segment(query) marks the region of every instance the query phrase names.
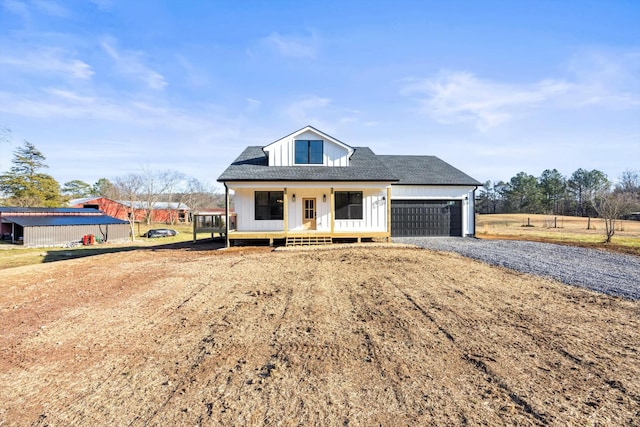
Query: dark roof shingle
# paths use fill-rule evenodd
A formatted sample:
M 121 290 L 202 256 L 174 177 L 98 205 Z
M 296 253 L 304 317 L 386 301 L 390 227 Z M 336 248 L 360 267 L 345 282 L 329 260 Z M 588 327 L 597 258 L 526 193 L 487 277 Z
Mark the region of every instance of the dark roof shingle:
M 380 160 L 399 177 L 397 184 L 412 185 L 482 185 L 478 181 L 435 156 L 390 155 L 379 155 Z
M 435 156 L 385 155 L 377 155 L 370 149 L 366 147 L 353 147 L 355 151 L 351 158 L 350 166 L 346 167 L 312 166 L 268 166 L 268 159 L 261 146 L 249 146 L 240 155 L 218 178 L 218 182 L 235 181 L 389 181 L 397 184 L 414 185 L 481 185 L 481 183 Z
M 268 159 L 260 146 L 249 146 L 220 176 L 217 180 L 221 182 L 230 181 L 398 181 L 397 176 L 389 170 L 368 147 L 354 147 L 354 153 L 351 158 L 351 164 L 347 167 L 315 166 L 268 166 Z

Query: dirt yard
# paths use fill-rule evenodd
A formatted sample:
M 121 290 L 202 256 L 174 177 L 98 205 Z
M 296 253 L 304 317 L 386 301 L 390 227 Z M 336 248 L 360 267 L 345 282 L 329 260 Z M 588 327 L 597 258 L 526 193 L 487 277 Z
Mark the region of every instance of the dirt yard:
M 115 425 L 332 425 L 336 426 L 499 425 L 640 425 L 640 304 L 489 266 L 454 255 L 409 248 L 357 247 L 304 251 L 281 251 L 234 249 L 222 251 L 140 250 L 3 270 L 0 279 L 0 425 Z

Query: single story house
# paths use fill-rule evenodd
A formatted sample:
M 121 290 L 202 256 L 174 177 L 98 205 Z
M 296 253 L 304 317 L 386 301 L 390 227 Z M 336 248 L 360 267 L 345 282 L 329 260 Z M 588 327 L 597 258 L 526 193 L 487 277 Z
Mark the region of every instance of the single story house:
M 97 209 L 75 208 L 8 207 L 0 207 L 0 235 L 3 239 L 26 246 L 56 246 L 79 241 L 86 235 L 93 235 L 98 239 L 105 242 L 126 241 L 130 236 L 130 227 L 128 222 L 106 215 Z
M 227 231 L 228 245 L 235 240 L 258 239 L 286 239 L 287 243 L 302 239 L 330 240 L 335 239 L 390 238 L 396 236 L 475 236 L 474 207 L 475 191 L 481 183 L 435 156 L 377 155 L 368 147 L 353 147 L 311 126 L 307 126 L 265 146 L 248 146 L 217 180 L 224 183 L 228 207 L 231 191 L 234 195 L 236 227 Z
M 151 223 L 163 223 L 190 222 L 190 209 L 185 203 L 169 202 L 152 202 L 150 210 L 148 202 L 134 201 L 133 204 L 134 218 L 136 222 L 146 222 L 147 215 L 151 214 Z M 124 220 L 128 220 L 131 210 L 132 202 L 119 200 L 120 201 L 113 200 L 103 197 L 86 197 L 88 198 L 73 199 L 68 204 L 70 207 L 99 209 L 109 215 Z

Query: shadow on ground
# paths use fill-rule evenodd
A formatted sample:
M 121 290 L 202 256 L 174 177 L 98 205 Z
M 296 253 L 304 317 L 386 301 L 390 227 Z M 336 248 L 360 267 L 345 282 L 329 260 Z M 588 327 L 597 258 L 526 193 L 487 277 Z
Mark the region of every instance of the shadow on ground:
M 65 248 L 48 250 L 44 256 L 42 262 L 45 263 L 93 256 L 110 253 L 114 253 L 134 251 L 168 251 L 172 250 L 183 251 L 208 251 L 221 249 L 225 247 L 225 239 L 215 238 L 217 239 L 206 239 L 195 242 L 190 241 L 149 246 L 135 245 L 109 246 L 102 247 L 98 246 L 85 247 L 70 249 Z

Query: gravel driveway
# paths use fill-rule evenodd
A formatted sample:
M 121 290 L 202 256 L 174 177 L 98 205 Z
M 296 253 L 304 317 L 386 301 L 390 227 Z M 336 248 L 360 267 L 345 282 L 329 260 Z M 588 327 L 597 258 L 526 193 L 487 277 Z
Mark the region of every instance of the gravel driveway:
M 505 267 L 521 272 L 554 278 L 566 284 L 582 287 L 609 295 L 618 296 L 634 300 L 640 300 L 640 258 L 635 256 L 619 254 L 592 249 L 536 242 L 499 240 L 486 240 L 467 238 L 393 238 L 393 242 L 417 245 L 428 249 L 453 252 L 494 265 Z

